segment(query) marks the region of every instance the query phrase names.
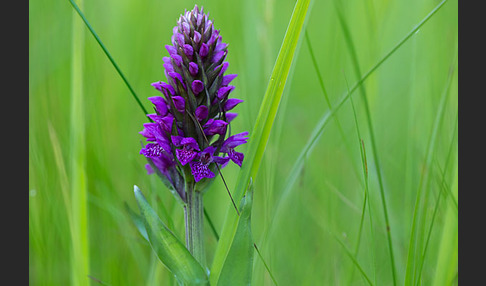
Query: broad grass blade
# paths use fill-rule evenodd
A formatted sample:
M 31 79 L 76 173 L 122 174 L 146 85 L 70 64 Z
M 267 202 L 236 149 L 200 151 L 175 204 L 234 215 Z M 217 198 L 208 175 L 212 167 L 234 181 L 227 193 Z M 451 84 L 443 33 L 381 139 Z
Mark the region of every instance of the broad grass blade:
M 237 181 L 235 190 L 233 192 L 233 198 L 238 204 L 243 196 L 248 187 L 251 178 L 255 178 L 257 174 L 269 137 L 291 66 L 302 29 L 303 29 L 308 9 L 310 5 L 311 0 L 298 0 L 295 5 L 289 24 L 268 84 L 260 110 L 250 137 L 248 149 L 240 172 Z M 237 214 L 232 204 L 228 208 L 220 239 L 217 246 L 213 263 L 211 268 L 210 281 L 212 285 L 217 285 L 221 274 L 222 269 L 229 252 L 237 230 L 238 222 L 240 218 Z
M 254 248 L 251 230 L 251 214 L 253 195 L 253 186 L 251 185 L 249 190 L 241 201 L 240 206 L 241 213 L 240 218 L 234 239 L 222 270 L 218 285 L 251 285 L 253 264 Z
M 154 251 L 163 264 L 171 271 L 178 280 L 186 285 L 208 285 L 208 280 L 204 270 L 183 244 L 179 240 L 167 227 L 160 219 L 151 207 L 137 186 L 134 186 L 134 191 L 137 202 L 139 206 L 149 241 Z

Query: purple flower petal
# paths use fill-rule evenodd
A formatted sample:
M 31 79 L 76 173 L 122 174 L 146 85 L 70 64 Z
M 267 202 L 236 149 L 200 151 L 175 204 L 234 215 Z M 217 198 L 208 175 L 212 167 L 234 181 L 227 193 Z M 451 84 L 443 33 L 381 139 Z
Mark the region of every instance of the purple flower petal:
M 237 105 L 242 102 L 243 102 L 243 100 L 235 98 L 229 98 L 225 103 L 223 109 L 224 111 L 228 111 L 232 109 Z
M 181 56 L 177 54 L 175 54 L 171 55 L 171 56 L 175 63 L 178 67 L 181 67 L 181 65 L 183 61 L 182 57 Z
M 224 62 L 222 65 L 222 67 L 219 73 L 219 76 L 221 76 L 227 69 L 229 65 L 229 64 L 228 62 Z
M 190 137 L 185 137 L 181 140 L 180 144 L 184 146 L 190 147 L 191 148 L 200 151 L 200 150 L 199 146 L 197 142 L 194 138 Z
M 176 37 L 177 43 L 178 43 L 181 48 L 185 43 L 184 35 L 180 33 L 176 33 L 174 34 Z
M 192 91 L 193 91 L 195 95 L 198 95 L 203 89 L 204 91 L 204 85 L 202 81 L 198 80 L 194 80 L 192 83 Z
M 234 151 L 234 149 L 230 149 L 228 153 L 229 158 L 235 163 L 241 167 L 244 158 L 244 154 L 239 152 Z
M 201 121 L 205 119 L 208 115 L 208 107 L 204 105 L 202 105 L 195 109 L 195 115 L 198 121 Z
M 238 113 L 226 113 L 226 121 L 229 123 L 235 118 L 237 117 Z
M 176 150 L 176 154 L 177 158 L 179 161 L 183 166 L 190 162 L 197 156 L 197 152 L 191 149 L 188 149 L 184 148 L 182 149 L 178 149 Z
M 179 96 L 173 96 L 172 99 L 174 103 L 174 105 L 179 112 L 183 113 L 185 110 L 185 101 L 183 97 Z
M 190 35 L 190 27 L 188 23 L 187 22 L 183 22 L 185 23 L 182 23 L 182 26 L 184 34 L 188 36 Z
M 166 48 L 170 55 L 177 54 L 177 50 L 174 46 L 168 45 L 166 45 L 165 48 Z
M 204 164 L 200 162 L 196 162 L 192 161 L 194 162 L 190 162 L 191 173 L 192 173 L 196 182 L 199 182 L 201 179 L 206 178 L 214 178 L 215 174 L 209 169 L 208 165 Z
M 229 137 L 223 142 L 222 146 L 221 151 L 226 153 L 230 150 L 228 149 L 234 148 L 245 143 L 247 143 L 248 137 L 247 137 L 249 133 L 247 131 L 237 134 L 233 135 Z
M 225 54 L 227 52 L 223 51 L 219 51 L 215 53 L 214 52 L 213 58 L 211 60 L 212 63 L 218 62 Z
M 230 74 L 223 76 L 223 77 L 221 85 L 223 86 L 227 86 L 232 80 L 238 76 L 237 74 Z
M 190 62 L 189 65 L 189 70 L 190 74 L 194 77 L 198 74 L 198 65 L 196 63 L 192 62 Z
M 168 109 L 167 103 L 163 97 L 159 96 L 155 96 L 153 97 L 149 97 L 148 100 L 150 100 L 155 106 L 155 108 L 158 113 L 158 115 L 163 116 L 167 115 Z
M 204 131 L 205 135 L 210 136 L 216 134 L 224 135 L 226 131 L 226 127 L 228 124 L 228 123 L 222 120 L 213 120 L 208 126 L 206 123 L 205 126 L 207 125 L 207 127 Z
M 221 87 L 217 92 L 217 98 L 222 101 L 223 100 L 227 97 L 230 92 L 234 90 L 235 87 L 233 86 L 227 86 L 225 87 Z
M 196 44 L 200 42 L 201 38 L 201 35 L 198 31 L 194 31 L 194 41 Z
M 179 73 L 175 72 L 169 72 L 168 74 L 174 81 L 175 84 L 177 79 L 182 85 L 185 90 L 186 88 L 186 87 L 183 81 L 183 79 L 181 75 Z
M 201 57 L 206 57 L 208 55 L 209 49 L 208 45 L 206 43 L 202 43 L 201 47 L 200 48 L 199 53 Z
M 183 47 L 183 50 L 187 57 L 192 58 L 193 52 L 193 47 L 191 45 L 187 44 L 186 43 Z

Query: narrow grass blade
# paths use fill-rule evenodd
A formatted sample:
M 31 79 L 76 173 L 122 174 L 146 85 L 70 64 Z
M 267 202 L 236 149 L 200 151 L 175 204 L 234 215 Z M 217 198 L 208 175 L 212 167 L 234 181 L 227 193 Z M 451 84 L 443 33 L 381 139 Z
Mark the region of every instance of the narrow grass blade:
M 178 280 L 189 285 L 208 285 L 207 275 L 204 270 L 187 249 L 160 219 L 151 207 L 137 186 L 134 186 L 134 192 L 141 214 L 150 243 L 154 251 L 160 260 L 174 275 Z
M 266 90 L 262 105 L 254 127 L 252 131 L 246 156 L 241 170 L 239 174 L 233 196 L 236 202 L 239 202 L 248 186 L 250 179 L 256 177 L 270 133 L 287 79 L 295 52 L 306 17 L 308 9 L 310 4 L 310 0 L 298 0 L 295 5 L 288 27 Z M 223 266 L 235 235 L 240 216 L 238 216 L 231 205 L 227 212 L 220 240 L 217 246 L 211 270 L 210 280 L 212 285 L 216 285 L 220 277 Z
M 230 250 L 223 266 L 220 278 L 218 281 L 218 285 L 250 285 L 252 278 L 253 259 L 254 253 L 254 246 L 251 231 L 251 215 L 253 195 L 253 188 L 251 185 L 249 190 L 241 201 L 240 205 L 241 213 L 236 232 Z
M 89 245 L 88 222 L 87 185 L 86 162 L 86 149 L 84 103 L 83 80 L 84 64 L 84 32 L 83 25 L 79 19 L 73 15 L 72 38 L 71 94 L 70 119 L 70 165 L 71 214 L 72 216 L 71 227 L 72 254 L 71 259 L 71 277 L 73 285 L 89 285 L 89 280 L 87 276 L 89 273 Z
M 364 85 L 359 85 L 360 90 L 363 100 L 371 142 L 371 147 L 378 180 L 381 198 L 384 217 L 385 219 L 388 247 L 390 258 L 390 264 L 392 272 L 393 284 L 395 286 L 397 282 L 395 262 L 392 240 L 389 221 L 388 210 L 383 183 L 382 172 L 378 155 L 378 150 L 374 133 L 374 130 L 372 122 L 371 113 L 369 106 L 368 99 Z M 335 5 L 338 18 L 342 30 L 346 45 L 348 48 L 353 63 L 354 71 L 358 79 L 362 77 L 361 71 L 354 43 L 350 32 L 342 12 L 341 1 L 336 1 L 337 5 Z

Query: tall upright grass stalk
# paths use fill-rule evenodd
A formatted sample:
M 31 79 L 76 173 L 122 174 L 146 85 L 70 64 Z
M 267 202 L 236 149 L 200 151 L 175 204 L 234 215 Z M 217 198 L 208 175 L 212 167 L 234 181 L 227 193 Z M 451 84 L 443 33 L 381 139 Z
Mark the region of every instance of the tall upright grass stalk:
M 288 27 L 268 84 L 259 113 L 252 131 L 247 152 L 244 163 L 237 179 L 236 186 L 233 195 L 235 201 L 239 203 L 248 187 L 251 178 L 256 178 L 263 155 L 273 124 L 287 79 L 300 36 L 300 33 L 306 21 L 307 12 L 310 5 L 311 0 L 298 0 L 295 5 Z M 210 279 L 211 284 L 215 285 L 219 279 L 224 262 L 228 254 L 235 235 L 239 219 L 231 205 L 227 210 L 220 241 L 217 246 L 211 270 Z
M 451 65 L 444 90 L 443 90 L 432 129 L 429 137 L 423 166 L 417 191 L 412 222 L 412 226 L 409 243 L 405 281 L 405 285 L 410 285 L 415 279 L 415 270 L 411 268 L 416 267 L 415 257 L 417 250 L 417 232 L 420 207 L 423 197 L 422 193 L 424 189 L 424 184 L 428 184 L 431 176 L 429 175 L 432 161 L 435 154 L 435 147 L 439 128 L 443 120 L 445 112 L 445 107 L 447 98 L 454 73 L 455 59 Z
M 444 164 L 444 168 L 441 172 L 441 176 L 439 186 L 439 193 L 436 199 L 434 210 L 429 227 L 425 244 L 421 258 L 416 281 L 415 284 L 420 286 L 421 280 L 422 272 L 425 262 L 425 257 L 426 257 L 429 244 L 432 233 L 436 220 L 436 216 L 438 212 L 440 203 L 444 192 L 445 192 L 444 187 L 445 177 L 448 166 L 452 156 L 452 153 L 456 137 L 456 133 L 458 125 L 457 126 L 458 120 L 458 115 L 457 113 L 455 127 L 453 131 L 447 157 Z
M 77 16 L 73 12 L 72 25 L 72 56 L 71 85 L 70 132 L 70 160 L 71 164 L 70 169 L 70 177 L 71 199 L 72 221 L 70 222 L 71 230 L 72 255 L 71 258 L 72 285 L 89 285 L 89 281 L 87 276 L 89 273 L 89 246 L 88 223 L 87 187 L 86 164 L 86 158 L 84 112 L 83 71 L 84 53 L 84 33 L 83 24 Z

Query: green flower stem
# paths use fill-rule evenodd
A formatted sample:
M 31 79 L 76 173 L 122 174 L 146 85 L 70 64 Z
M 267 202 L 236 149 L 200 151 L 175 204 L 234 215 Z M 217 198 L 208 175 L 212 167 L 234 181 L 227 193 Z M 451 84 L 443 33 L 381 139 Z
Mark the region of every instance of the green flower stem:
M 194 188 L 195 183 L 192 181 L 186 182 L 186 193 L 187 203 L 184 208 L 186 232 L 186 247 L 203 268 L 206 269 L 206 258 L 204 245 L 203 228 L 204 215 L 203 208 L 203 194 Z

